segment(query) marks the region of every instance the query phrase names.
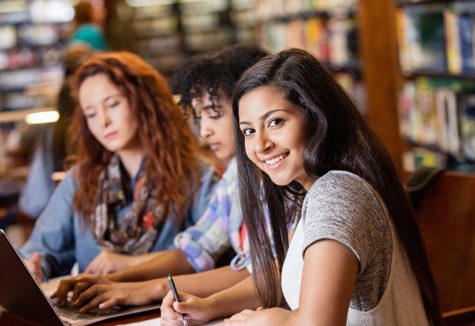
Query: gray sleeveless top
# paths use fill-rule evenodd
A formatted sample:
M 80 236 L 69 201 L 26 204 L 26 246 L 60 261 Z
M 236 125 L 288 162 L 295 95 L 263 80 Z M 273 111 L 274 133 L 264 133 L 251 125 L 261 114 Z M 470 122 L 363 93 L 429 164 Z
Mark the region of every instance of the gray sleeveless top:
M 282 272 L 282 287 L 285 298 L 291 309 L 296 309 L 299 305 L 300 286 L 303 269 L 303 257 L 306 248 L 321 239 L 331 239 L 342 243 L 352 251 L 358 260 L 359 268 L 354 290 L 351 298 L 347 321 L 347 325 L 424 325 L 428 324 L 415 278 L 398 240 L 393 231 L 393 227 L 383 203 L 374 189 L 365 181 L 352 173 L 341 171 L 332 171 L 317 180 L 308 192 L 303 204 L 302 215 L 290 244 Z

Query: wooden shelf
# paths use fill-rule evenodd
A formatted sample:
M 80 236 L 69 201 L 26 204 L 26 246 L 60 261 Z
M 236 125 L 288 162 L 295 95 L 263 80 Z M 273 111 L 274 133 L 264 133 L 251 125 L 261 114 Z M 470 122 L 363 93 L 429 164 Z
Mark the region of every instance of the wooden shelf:
M 415 71 L 408 72 L 404 72 L 403 75 L 407 78 L 429 77 L 434 78 L 443 78 L 462 79 L 466 79 L 475 80 L 475 72 L 471 73 L 466 73 L 454 74 L 447 72 L 439 71 L 441 72 L 430 70 L 413 70 Z
M 352 63 L 341 65 L 334 65 L 330 63 L 324 63 L 325 66 L 331 71 L 337 73 L 341 73 L 339 72 L 346 73 L 350 73 L 360 77 L 362 73 L 361 63 Z
M 299 19 L 306 20 L 313 18 L 329 19 L 336 16 L 339 17 L 345 16 L 350 17 L 354 16 L 358 11 L 357 7 L 350 6 L 348 7 L 336 7 L 335 9 L 325 10 L 315 10 L 305 11 L 297 13 L 280 16 L 272 17 L 268 18 L 267 22 L 288 22 Z
M 422 193 L 419 201 L 415 208 L 417 219 L 426 248 L 430 265 L 440 293 L 444 324 L 451 325 L 471 325 L 475 319 L 475 282 L 473 282 L 473 276 L 475 272 L 475 242 L 473 241 L 475 233 L 475 206 L 469 195 L 475 193 L 475 174 L 446 171 L 437 176 Z
M 447 4 L 455 2 L 473 2 L 473 0 L 424 0 L 418 1 L 402 0 L 398 0 L 400 1 L 396 1 L 397 5 L 402 6 L 415 6 L 419 5 L 436 4 Z

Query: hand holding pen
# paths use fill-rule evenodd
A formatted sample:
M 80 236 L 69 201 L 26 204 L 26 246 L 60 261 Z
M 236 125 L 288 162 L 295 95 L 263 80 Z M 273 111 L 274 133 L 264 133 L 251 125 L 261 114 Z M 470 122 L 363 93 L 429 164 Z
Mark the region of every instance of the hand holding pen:
M 173 294 L 175 301 L 180 302 L 181 302 L 179 295 L 177 290 L 173 279 L 171 274 L 168 274 L 168 279 L 169 285 Z M 185 320 L 185 315 L 182 314 L 183 318 L 183 324 L 184 326 L 188 326 L 188 323 L 186 319 Z

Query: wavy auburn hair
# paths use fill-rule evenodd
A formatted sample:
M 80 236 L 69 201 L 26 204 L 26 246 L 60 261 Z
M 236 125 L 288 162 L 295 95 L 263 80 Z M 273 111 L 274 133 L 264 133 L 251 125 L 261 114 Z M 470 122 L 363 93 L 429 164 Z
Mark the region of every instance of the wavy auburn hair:
M 85 117 L 80 107 L 78 94 L 82 83 L 90 77 L 101 74 L 105 74 L 127 99 L 130 109 L 138 121 L 138 137 L 146 158 L 145 173 L 157 185 L 157 200 L 164 205 L 165 213 L 175 210 L 181 218 L 189 204 L 196 186 L 199 186 L 200 169 L 199 164 L 200 150 L 197 140 L 184 116 L 183 112 L 174 101 L 165 78 L 151 66 L 138 56 L 127 52 L 95 53 L 79 67 L 74 77 L 72 85 L 72 94 L 77 106 L 73 117 L 78 139 L 78 175 L 79 183 L 74 202 L 76 208 L 86 220 L 94 211 L 97 199 L 99 174 L 105 169 L 114 153 L 109 151 L 100 144 L 89 130 Z
M 389 155 L 361 115 L 352 101 L 341 87 L 315 58 L 303 50 L 290 49 L 264 58 L 245 73 L 236 87 L 233 103 L 239 177 L 239 188 L 241 204 L 244 220 L 248 228 L 255 280 L 259 299 L 266 308 L 283 304 L 283 299 L 278 280 L 288 246 L 287 227 L 290 217 L 286 212 L 283 199 L 286 194 L 298 194 L 299 188 L 294 182 L 282 188 L 273 183 L 269 176 L 256 167 L 246 155 L 244 136 L 239 127 L 239 102 L 244 95 L 259 87 L 270 86 L 279 88 L 286 99 L 299 107 L 304 111 L 307 123 L 302 127 L 306 129 L 307 141 L 304 154 L 303 165 L 306 173 L 313 178 L 317 178 L 332 170 L 348 171 L 361 177 L 374 187 L 384 201 L 398 237 L 417 281 L 427 316 L 432 325 L 440 325 L 440 306 L 436 286 L 430 270 L 421 235 L 416 222 L 414 212 Z M 271 242 L 266 236 L 266 220 L 259 199 L 261 183 L 264 187 L 264 196 L 269 209 L 270 221 L 278 264 L 274 264 Z M 300 197 L 305 193 L 300 186 Z

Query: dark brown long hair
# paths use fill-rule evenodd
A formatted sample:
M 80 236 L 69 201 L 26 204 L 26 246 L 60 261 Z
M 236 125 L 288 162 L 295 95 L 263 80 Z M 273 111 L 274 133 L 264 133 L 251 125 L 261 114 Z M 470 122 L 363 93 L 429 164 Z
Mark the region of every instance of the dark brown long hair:
M 440 325 L 440 305 L 435 283 L 431 273 L 420 233 L 415 219 L 415 215 L 392 162 L 386 150 L 358 112 L 353 102 L 333 79 L 326 70 L 314 57 L 302 50 L 290 49 L 264 58 L 245 73 L 236 87 L 233 103 L 237 148 L 237 156 L 239 176 L 239 187 L 243 217 L 248 228 L 254 271 L 253 275 L 261 303 L 266 307 L 282 305 L 283 301 L 278 279 L 288 245 L 286 234 L 289 217 L 283 204 L 284 197 L 290 193 L 304 195 L 303 189 L 294 183 L 284 187 L 276 186 L 268 176 L 255 166 L 246 155 L 243 135 L 239 127 L 239 101 L 246 94 L 254 89 L 264 86 L 274 86 L 281 89 L 286 99 L 302 108 L 306 116 L 307 142 L 304 155 L 304 169 L 309 176 L 317 178 L 332 170 L 342 170 L 356 174 L 372 185 L 383 199 L 402 245 L 418 283 L 427 316 L 433 325 Z M 264 187 L 264 197 L 269 209 L 272 235 L 279 264 L 275 266 L 270 242 L 266 236 L 266 221 L 259 200 L 261 181 Z
M 72 85 L 72 94 L 78 104 L 78 90 L 87 78 L 100 74 L 105 74 L 127 99 L 130 107 L 139 124 L 138 135 L 146 159 L 145 172 L 157 185 L 157 200 L 164 205 L 166 213 L 175 210 L 182 217 L 199 182 L 200 171 L 199 162 L 200 152 L 197 140 L 184 116 L 183 112 L 175 103 L 166 81 L 163 76 L 138 56 L 127 52 L 95 53 L 79 67 L 74 77 Z M 75 208 L 86 217 L 90 216 L 96 206 L 99 175 L 109 162 L 113 154 L 102 146 L 90 132 L 79 104 L 75 111 L 73 121 L 78 139 L 78 157 L 79 183 L 75 198 Z
M 93 16 L 94 8 L 90 2 L 80 2 L 74 6 L 74 22 L 76 23 L 76 27 L 84 24 L 88 24 L 93 22 Z

